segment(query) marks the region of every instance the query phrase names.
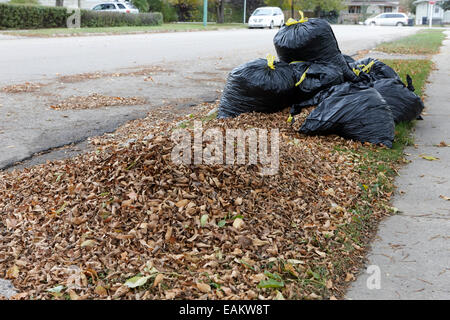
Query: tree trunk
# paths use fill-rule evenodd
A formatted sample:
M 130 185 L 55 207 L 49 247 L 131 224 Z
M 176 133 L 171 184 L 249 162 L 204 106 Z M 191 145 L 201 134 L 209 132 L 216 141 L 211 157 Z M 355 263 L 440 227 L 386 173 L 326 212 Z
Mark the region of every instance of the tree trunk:
M 217 23 L 224 23 L 224 0 L 219 0 L 217 6 Z
M 56 0 L 55 6 L 58 7 L 63 7 L 64 5 L 64 0 Z
M 291 0 L 291 18 L 294 19 L 295 19 L 294 16 L 294 0 Z

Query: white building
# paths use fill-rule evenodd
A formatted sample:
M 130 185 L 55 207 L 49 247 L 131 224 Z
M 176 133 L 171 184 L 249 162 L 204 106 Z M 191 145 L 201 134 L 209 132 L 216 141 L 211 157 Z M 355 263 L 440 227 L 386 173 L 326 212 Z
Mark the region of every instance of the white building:
M 399 11 L 399 1 L 379 0 L 347 0 L 342 4 L 346 6 L 345 10 L 341 10 L 339 19 L 341 23 L 358 23 L 358 21 L 362 21 L 371 16 L 381 13 L 395 13 Z
M 430 14 L 430 5 L 428 0 L 418 0 L 413 3 L 416 5 L 416 18 L 415 23 L 416 25 L 429 24 L 428 18 Z M 450 10 L 445 11 L 437 4 L 432 5 L 432 10 L 433 24 L 450 24 Z

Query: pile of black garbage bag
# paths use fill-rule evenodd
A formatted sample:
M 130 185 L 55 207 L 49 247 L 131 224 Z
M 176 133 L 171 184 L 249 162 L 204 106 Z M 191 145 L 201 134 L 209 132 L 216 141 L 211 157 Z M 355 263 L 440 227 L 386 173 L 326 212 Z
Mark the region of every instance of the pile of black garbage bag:
M 275 61 L 275 57 L 268 55 L 266 59 L 257 59 L 239 66 L 230 73 L 220 101 L 218 118 L 234 117 L 247 112 L 273 113 L 289 107 L 292 117 L 300 113 L 303 108 L 316 106 L 299 129 L 303 134 L 337 134 L 345 138 L 392 147 L 394 136 L 394 127 L 396 123 L 419 119 L 424 106 L 420 97 L 415 94 L 411 78 L 407 75 L 407 86 L 402 82 L 399 76 L 391 67 L 376 59 L 368 58 L 356 61 L 351 57 L 342 54 L 330 25 L 326 20 L 313 18 L 304 18 L 301 12 L 302 19 L 298 20 L 289 19 L 278 32 L 273 39 L 279 61 Z

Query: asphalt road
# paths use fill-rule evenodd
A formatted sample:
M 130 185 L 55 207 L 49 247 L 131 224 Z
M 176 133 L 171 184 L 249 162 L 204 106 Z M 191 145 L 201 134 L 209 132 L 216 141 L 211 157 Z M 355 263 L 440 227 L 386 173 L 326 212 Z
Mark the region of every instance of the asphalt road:
M 86 139 L 88 137 L 110 132 L 126 121 L 142 117 L 153 108 L 167 104 L 175 105 L 177 111 L 189 112 L 189 106 L 207 100 L 214 100 L 219 96 L 225 82 L 227 73 L 234 67 L 249 60 L 275 53 L 272 40 L 277 30 L 255 30 L 237 29 L 220 31 L 101 36 L 49 38 L 16 38 L 0 36 L 0 89 L 10 84 L 39 83 L 42 87 L 33 92 L 15 93 L 0 92 L 0 169 L 8 167 L 39 152 Z M 349 26 L 337 25 L 333 27 L 342 52 L 351 55 L 360 50 L 373 48 L 379 43 L 402 37 L 416 32 L 421 28 Z M 139 96 L 148 100 L 145 105 L 84 110 L 55 111 L 49 107 L 71 96 L 87 96 L 93 93 L 115 96 Z M 89 72 L 123 73 L 120 77 L 111 75 L 91 78 L 62 79 L 61 76 L 84 74 Z M 144 68 L 156 68 L 147 73 Z
M 59 74 L 69 74 L 110 70 L 153 64 L 165 63 L 169 64 L 174 61 L 201 60 L 207 58 L 226 58 L 234 56 L 245 56 L 244 61 L 250 57 L 258 57 L 267 52 L 275 53 L 272 43 L 272 38 L 278 30 L 257 30 L 237 29 L 233 30 L 202 32 L 187 32 L 148 34 L 80 37 L 58 38 L 26 38 L 1 40 L 0 65 L 0 84 L 16 82 L 47 79 Z M 359 50 L 370 48 L 383 41 L 387 41 L 416 32 L 419 28 L 379 27 L 335 25 L 333 29 L 343 52 L 352 54 Z

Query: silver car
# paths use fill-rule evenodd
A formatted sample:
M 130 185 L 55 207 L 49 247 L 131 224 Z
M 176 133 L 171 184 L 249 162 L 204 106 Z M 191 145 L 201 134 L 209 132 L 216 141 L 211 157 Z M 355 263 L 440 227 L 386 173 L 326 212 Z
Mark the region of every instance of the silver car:
M 371 25 L 376 26 L 374 25 L 383 26 L 403 26 L 408 25 L 408 18 L 406 14 L 402 13 L 383 13 L 371 18 L 366 19 L 364 23 L 366 25 Z
M 109 2 L 105 3 L 102 3 L 98 4 L 91 9 L 95 11 L 109 12 L 113 12 L 132 13 L 139 13 L 139 11 L 132 3 L 128 2 Z

